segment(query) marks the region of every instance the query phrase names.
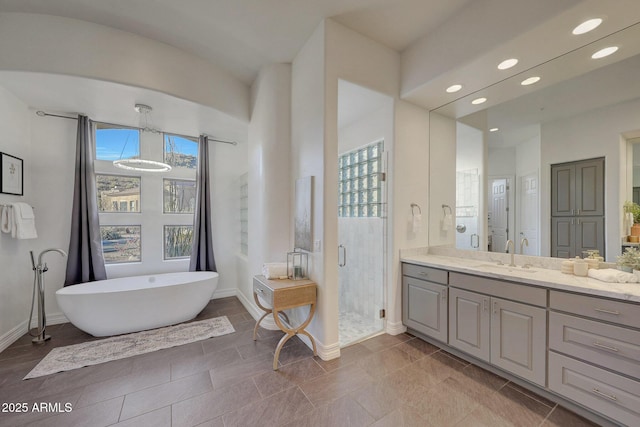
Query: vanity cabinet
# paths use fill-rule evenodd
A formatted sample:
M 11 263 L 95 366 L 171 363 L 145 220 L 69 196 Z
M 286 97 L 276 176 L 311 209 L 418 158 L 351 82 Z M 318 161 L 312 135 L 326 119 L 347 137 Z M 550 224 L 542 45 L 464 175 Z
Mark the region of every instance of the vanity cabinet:
M 549 388 L 561 395 L 628 425 L 640 425 L 640 329 L 640 305 L 556 291 L 550 291 L 549 334 Z
M 527 302 L 543 306 L 546 305 L 546 290 L 501 281 L 456 273 L 451 273 L 450 278 L 449 303 L 449 345 L 534 383 L 544 386 L 546 375 L 546 309 L 523 303 Z M 522 302 L 518 302 L 497 297 L 492 295 L 508 296 Z M 487 293 L 472 292 L 468 289 L 472 289 Z M 467 289 L 456 289 L 456 285 Z
M 447 339 L 447 326 L 448 272 L 440 270 L 407 264 L 403 264 L 403 278 L 402 282 L 403 302 L 403 322 L 406 326 L 433 338 L 446 343 Z

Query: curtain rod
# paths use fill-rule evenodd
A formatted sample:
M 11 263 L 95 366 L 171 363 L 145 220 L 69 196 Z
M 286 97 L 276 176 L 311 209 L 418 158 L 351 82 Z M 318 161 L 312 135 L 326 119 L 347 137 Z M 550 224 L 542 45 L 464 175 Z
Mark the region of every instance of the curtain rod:
M 47 116 L 60 118 L 73 120 L 77 120 L 77 117 L 71 117 L 45 112 L 40 110 L 35 112 L 37 116 L 43 117 Z M 144 128 L 133 126 L 128 126 L 106 122 L 96 121 L 94 122 L 103 124 L 107 125 L 121 127 L 133 129 L 144 130 Z M 207 140 L 228 144 L 236 146 L 238 143 L 235 141 L 231 141 L 221 140 L 210 136 L 206 134 L 202 134 L 210 139 Z M 168 134 L 181 137 L 192 139 L 198 139 L 198 137 L 187 135 L 167 132 Z

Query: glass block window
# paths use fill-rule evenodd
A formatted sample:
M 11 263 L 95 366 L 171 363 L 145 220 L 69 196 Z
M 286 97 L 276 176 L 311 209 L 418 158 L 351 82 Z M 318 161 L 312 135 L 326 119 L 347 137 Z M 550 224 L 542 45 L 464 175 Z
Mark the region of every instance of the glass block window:
M 196 169 L 197 165 L 198 147 L 198 140 L 175 135 L 164 134 L 164 161 L 173 167 L 180 167 L 192 169 Z
M 98 210 L 101 212 L 140 212 L 140 192 L 141 178 L 139 177 L 114 175 L 96 174 L 96 184 L 98 204 Z
M 105 264 L 128 263 L 141 261 L 141 225 L 126 225 L 124 226 L 100 226 L 103 253 Z
M 164 179 L 163 190 L 163 197 L 164 213 L 184 213 L 193 214 L 195 210 L 196 196 L 196 182 L 188 180 Z
M 164 226 L 164 260 L 171 259 L 191 257 L 191 248 L 193 240 L 193 226 L 187 226 L 184 225 L 180 226 Z
M 248 255 L 248 174 L 244 173 L 240 178 L 240 250 L 243 255 Z
M 341 155 L 338 160 L 339 164 L 338 213 L 338 217 L 381 217 L 382 189 L 380 175 L 382 171 L 382 155 L 384 142 L 382 140 L 359 149 Z

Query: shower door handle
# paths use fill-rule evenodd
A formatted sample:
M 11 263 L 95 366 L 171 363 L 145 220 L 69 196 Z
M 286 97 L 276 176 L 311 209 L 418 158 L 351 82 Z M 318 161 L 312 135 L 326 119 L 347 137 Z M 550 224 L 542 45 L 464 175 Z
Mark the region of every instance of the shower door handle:
M 346 248 L 344 245 L 340 244 L 339 247 L 339 252 L 341 248 L 342 249 L 343 257 L 343 262 L 341 263 L 339 259 L 339 268 L 340 267 L 345 267 L 346 265 L 346 257 L 347 255 Z M 339 258 L 340 258 L 340 253 L 338 253 Z

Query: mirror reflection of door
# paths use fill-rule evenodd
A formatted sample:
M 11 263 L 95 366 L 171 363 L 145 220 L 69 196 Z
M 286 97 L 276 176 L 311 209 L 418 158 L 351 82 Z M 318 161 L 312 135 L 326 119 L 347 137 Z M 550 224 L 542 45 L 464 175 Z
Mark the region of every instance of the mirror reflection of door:
M 489 228 L 491 236 L 491 243 L 490 250 L 493 252 L 505 252 L 506 243 L 509 238 L 509 194 L 510 188 L 509 183 L 509 179 L 505 178 L 490 178 L 489 223 Z
M 528 255 L 539 255 L 538 228 L 539 219 L 538 210 L 538 202 L 539 198 L 538 191 L 538 173 L 533 173 L 519 177 L 519 207 L 517 211 L 518 219 L 516 222 L 519 230 L 516 244 L 521 243 L 523 238 L 527 239 L 528 245 L 523 246 L 523 254 Z

